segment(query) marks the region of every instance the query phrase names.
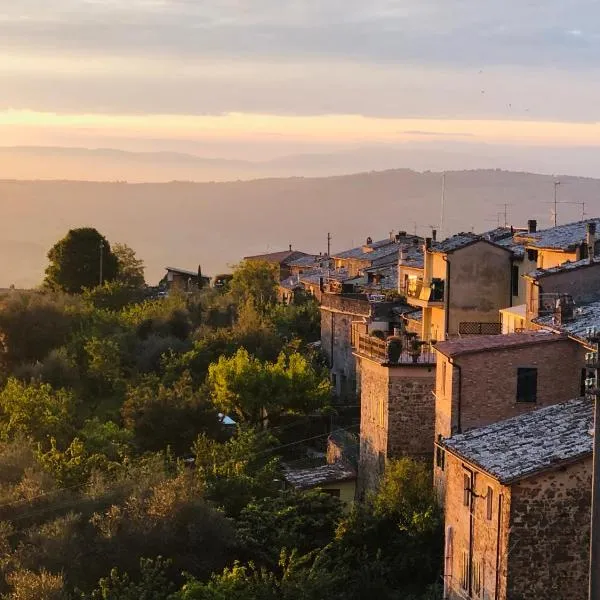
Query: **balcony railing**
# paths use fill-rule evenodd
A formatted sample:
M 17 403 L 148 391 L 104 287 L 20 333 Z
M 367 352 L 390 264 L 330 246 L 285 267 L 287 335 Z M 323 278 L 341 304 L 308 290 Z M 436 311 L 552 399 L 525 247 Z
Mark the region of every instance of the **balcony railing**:
M 416 278 L 414 279 L 409 279 L 404 287 L 404 292 L 407 297 L 428 302 L 444 302 L 444 280 L 438 279 L 433 279 L 429 285 L 424 285 L 424 280 L 421 278 Z
M 391 364 L 406 365 L 410 364 L 431 365 L 436 363 L 436 354 L 430 344 L 421 342 L 418 343 L 418 349 L 411 345 L 412 341 L 407 338 L 402 342 L 402 350 L 398 353 L 396 350 L 395 356 L 388 348 L 388 344 L 387 340 L 378 338 L 367 334 L 359 334 L 358 338 L 357 353 L 358 354 L 384 364 Z

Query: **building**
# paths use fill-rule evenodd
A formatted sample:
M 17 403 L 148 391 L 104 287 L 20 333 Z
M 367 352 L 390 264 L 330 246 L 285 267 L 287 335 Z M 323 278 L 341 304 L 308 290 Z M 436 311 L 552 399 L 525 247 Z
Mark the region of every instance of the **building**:
M 383 336 L 401 325 L 400 312 L 409 308 L 400 300 L 388 301 L 381 295 L 374 296 L 362 293 L 337 293 L 323 292 L 321 296 L 321 346 L 329 365 L 333 386 L 338 396 L 342 398 L 351 397 L 357 394 L 360 388 L 354 352 L 359 333 L 372 333 L 379 330 Z
M 509 238 L 501 238 L 498 232 L 479 235 L 468 233 L 458 234 L 436 244 L 430 238 L 425 241 L 422 267 L 417 257 L 410 258 L 401 250 L 398 266 L 398 291 L 405 295 L 409 304 L 420 309 L 420 337 L 424 340 L 444 340 L 461 335 L 499 334 L 501 330 L 499 311 L 504 308 L 524 303 L 523 289 L 520 283 L 521 274 L 529 268 L 525 253 L 520 245 L 514 244 L 507 228 Z
M 539 268 L 524 276 L 527 284 L 526 301 L 526 312 L 527 322 L 555 312 L 558 299 L 566 295 L 575 303 L 589 303 L 600 299 L 600 258 L 591 255 L 585 258 L 572 262 L 566 262 L 547 268 Z M 596 247 L 595 233 L 595 223 L 588 223 L 587 241 L 590 251 Z
M 276 272 L 277 281 L 283 281 L 292 275 L 292 264 L 299 259 L 306 257 L 310 257 L 313 258 L 315 256 L 303 252 L 292 250 L 292 246 L 290 244 L 289 249 L 290 250 L 243 257 L 244 261 L 255 262 L 265 262 L 273 265 Z
M 195 291 L 210 284 L 210 277 L 202 275 L 200 267 L 195 271 L 172 267 L 166 267 L 166 274 L 158 285 L 164 287 L 168 290 L 176 289 L 188 292 Z M 201 284 L 199 287 L 199 281 Z
M 598 241 L 594 239 L 592 252 L 590 252 L 588 235 L 590 224 L 594 232 L 600 224 L 600 219 L 595 218 L 558 226 L 543 230 L 537 231 L 537 224 L 536 220 L 529 220 L 528 232 L 517 232 L 514 237 L 514 241 L 524 246 L 531 260 L 535 261 L 537 269 L 548 269 L 562 264 L 568 261 L 575 262 L 590 256 L 595 256 L 600 249 Z
M 446 544 L 444 574 L 444 599 L 540 600 L 582 600 L 587 598 L 592 464 L 592 443 L 593 403 L 585 399 L 578 399 L 538 410 L 456 436 L 444 442 L 447 484 L 445 508 Z
M 283 465 L 283 474 L 287 486 L 299 491 L 318 490 L 338 498 L 348 506 L 354 502 L 356 486 L 356 470 L 347 463 L 339 461 L 331 464 L 321 464 L 314 466 L 299 466 Z
M 531 331 L 506 335 L 475 336 L 438 343 L 435 348 L 437 356 L 437 369 L 435 387 L 435 432 L 436 452 L 434 470 L 434 479 L 439 498 L 443 501 L 445 480 L 443 469 L 444 460 L 442 445 L 448 438 L 467 431 L 562 402 L 566 399 L 580 396 L 585 393 L 585 347 L 566 336 L 543 331 Z
M 423 239 L 415 235 L 410 235 L 405 231 L 401 231 L 396 234 L 391 232 L 389 238 L 374 242 L 371 237 L 368 237 L 363 245 L 355 248 L 337 253 L 332 255 L 335 269 L 342 269 L 346 271 L 350 277 L 355 277 L 361 275 L 365 269 L 391 263 L 397 263 L 399 251 L 401 246 L 418 247 L 422 245 Z
M 406 335 L 385 340 L 363 333 L 358 335 L 358 342 L 355 353 L 360 374 L 361 392 L 360 444 L 358 494 L 375 489 L 389 459 L 405 456 L 428 459 L 432 457 L 435 414 L 433 391 L 435 383 L 435 354 L 429 345 L 418 344 L 416 336 Z

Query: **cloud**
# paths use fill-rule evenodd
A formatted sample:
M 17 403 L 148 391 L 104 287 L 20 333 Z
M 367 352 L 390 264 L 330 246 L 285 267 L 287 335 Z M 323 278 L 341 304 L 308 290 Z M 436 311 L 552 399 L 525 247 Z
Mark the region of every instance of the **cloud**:
M 124 114 L 218 114 L 240 112 L 289 115 L 350 114 L 383 117 L 477 118 L 559 120 L 597 120 L 600 92 L 597 62 L 600 38 L 590 27 L 600 20 L 600 5 L 593 0 L 548 0 L 543 3 L 519 0 L 371 0 L 209 0 L 18 0 L 0 0 L 0 109 L 17 108 L 64 113 L 89 112 Z

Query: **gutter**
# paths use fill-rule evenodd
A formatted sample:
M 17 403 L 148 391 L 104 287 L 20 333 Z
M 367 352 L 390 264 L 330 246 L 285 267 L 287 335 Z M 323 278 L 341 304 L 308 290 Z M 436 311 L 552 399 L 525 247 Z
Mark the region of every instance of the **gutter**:
M 446 278 L 444 298 L 444 310 L 445 314 L 444 325 L 444 339 L 448 339 L 449 325 L 449 309 L 450 287 L 450 262 L 448 259 L 448 255 L 441 256 L 446 264 Z
M 451 437 L 457 433 L 459 434 L 462 433 L 461 417 L 462 403 L 462 370 L 460 366 L 451 358 L 447 358 L 450 365 L 458 370 L 458 391 L 457 414 L 457 431 L 452 433 L 452 422 L 451 425 Z

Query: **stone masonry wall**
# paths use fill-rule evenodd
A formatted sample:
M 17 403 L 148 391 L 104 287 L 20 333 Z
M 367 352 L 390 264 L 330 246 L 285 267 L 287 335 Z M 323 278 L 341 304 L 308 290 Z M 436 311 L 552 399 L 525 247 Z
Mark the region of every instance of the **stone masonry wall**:
M 523 600 L 586 600 L 588 591 L 588 574 L 592 457 L 520 482 L 513 486 L 513 498 L 507 598 Z
M 398 366 L 383 366 L 374 361 L 362 358 L 360 362 L 361 368 L 361 421 L 359 479 L 359 490 L 363 491 L 376 488 L 384 469 L 386 460 L 406 455 L 419 458 L 431 457 L 433 450 L 434 411 L 433 389 L 434 385 L 435 369 L 431 366 L 424 365 Z
M 405 455 L 416 457 L 430 458 L 433 453 L 434 427 L 435 417 L 435 404 L 433 392 L 435 385 L 435 366 L 414 365 L 414 366 L 389 367 L 388 434 L 388 457 L 395 458 Z
M 387 454 L 387 446 L 388 440 L 387 429 L 388 417 L 387 413 L 388 405 L 389 369 L 370 360 L 361 359 L 361 404 L 359 469 L 357 486 L 359 494 L 376 488 L 383 471 Z
M 449 599 L 463 600 L 468 597 L 461 581 L 464 561 L 470 562 L 469 568 L 471 579 L 472 596 L 486 600 L 499 599 L 506 600 L 506 588 L 507 556 L 511 495 L 510 489 L 484 473 L 472 469 L 474 484 L 472 516 L 470 507 L 464 505 L 464 474 L 469 472 L 469 467 L 453 455 L 447 454 L 446 461 L 447 489 L 445 508 L 445 529 L 447 538 L 451 540 L 447 549 L 444 570 L 444 574 L 449 590 Z M 482 592 L 476 597 L 474 577 L 479 570 Z M 492 507 L 491 514 L 487 512 L 488 495 L 490 495 Z M 470 543 L 471 531 L 473 538 L 472 547 Z M 474 525 L 471 530 L 471 518 Z

